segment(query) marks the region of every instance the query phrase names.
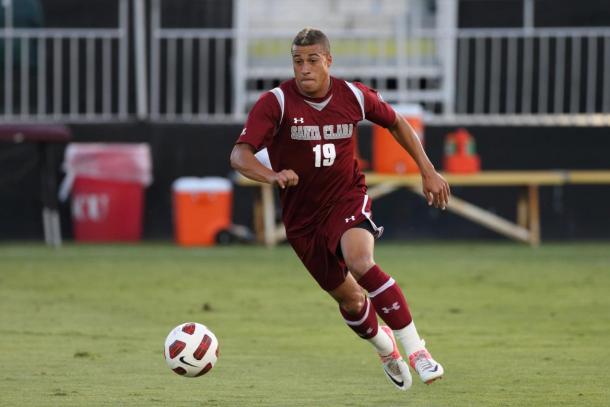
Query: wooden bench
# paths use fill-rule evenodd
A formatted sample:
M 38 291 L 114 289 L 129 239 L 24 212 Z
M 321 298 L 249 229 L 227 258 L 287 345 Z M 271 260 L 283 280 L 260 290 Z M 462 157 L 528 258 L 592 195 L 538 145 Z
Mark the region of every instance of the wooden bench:
M 555 186 L 571 184 L 610 184 L 610 170 L 549 170 L 547 171 L 484 171 L 474 174 L 463 175 L 457 174 L 442 174 L 452 187 L 520 187 L 521 191 L 518 196 L 516 204 L 516 222 L 506 219 L 453 195 L 446 209 L 508 237 L 535 246 L 540 245 L 540 221 L 539 188 L 543 186 Z M 237 185 L 261 188 L 254 206 L 254 222 L 258 240 L 268 246 L 273 246 L 286 238 L 285 230 L 282 224 L 276 225 L 276 215 L 273 186 L 257 182 L 238 175 L 235 181 Z M 419 195 L 423 195 L 421 191 L 421 179 L 419 175 L 396 175 L 373 173 L 365 173 L 369 196 L 373 199 L 378 198 L 404 187 Z

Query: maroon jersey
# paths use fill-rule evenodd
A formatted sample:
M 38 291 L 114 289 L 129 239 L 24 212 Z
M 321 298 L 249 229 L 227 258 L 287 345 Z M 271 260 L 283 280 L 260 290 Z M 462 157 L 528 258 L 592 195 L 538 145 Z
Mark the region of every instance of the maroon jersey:
M 354 154 L 357 123 L 365 118 L 384 127 L 392 125 L 396 119 L 394 110 L 382 100 L 377 92 L 358 82 L 352 83 L 332 77 L 329 92 L 322 98 L 308 98 L 300 93 L 294 79 L 283 82 L 280 86 L 263 94 L 250 111 L 245 127 L 237 142 L 250 144 L 258 151 L 267 146 L 272 167 L 275 172 L 291 168 L 299 177 L 299 185 L 280 190 L 280 197 L 283 209 L 283 220 L 289 237 L 301 236 L 311 231 L 318 224 L 325 221 L 333 206 L 340 201 L 364 195 L 366 191 L 364 176 L 359 169 Z

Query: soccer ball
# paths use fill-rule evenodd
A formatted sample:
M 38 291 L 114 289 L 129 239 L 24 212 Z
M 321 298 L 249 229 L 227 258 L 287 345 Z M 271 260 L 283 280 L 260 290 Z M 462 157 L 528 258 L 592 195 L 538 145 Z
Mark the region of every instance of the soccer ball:
M 187 322 L 176 327 L 170 332 L 165 341 L 164 354 L 165 360 L 169 367 L 177 374 L 188 377 L 196 377 L 201 376 L 207 373 L 214 367 L 219 355 L 219 343 L 214 333 L 205 326 L 199 323 Z

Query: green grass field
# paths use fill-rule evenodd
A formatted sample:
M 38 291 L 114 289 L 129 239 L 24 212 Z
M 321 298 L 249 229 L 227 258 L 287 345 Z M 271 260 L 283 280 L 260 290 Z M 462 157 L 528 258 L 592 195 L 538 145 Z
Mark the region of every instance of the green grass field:
M 38 245 L 0 245 L 0 405 L 5 406 L 301 406 L 609 406 L 610 398 L 610 244 L 545 244 L 537 249 L 510 243 L 406 243 L 377 246 L 376 261 L 402 285 L 419 329 L 433 355 L 446 366 L 446 378 L 428 387 L 417 380 L 409 392 L 398 392 L 386 380 L 371 346 L 357 337 L 344 325 L 333 301 L 319 289 L 287 246 L 271 250 L 252 247 L 232 247 L 208 249 L 181 249 L 168 244 L 146 244 L 131 246 L 67 246 L 57 251 Z M 182 379 L 167 368 L 162 356 L 163 340 L 172 327 L 187 320 L 207 324 L 221 340 L 221 356 L 215 369 L 203 378 Z

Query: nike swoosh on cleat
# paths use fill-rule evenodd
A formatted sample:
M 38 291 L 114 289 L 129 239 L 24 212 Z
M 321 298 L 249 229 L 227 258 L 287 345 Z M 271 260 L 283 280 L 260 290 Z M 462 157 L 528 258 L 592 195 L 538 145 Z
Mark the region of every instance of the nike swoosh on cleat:
M 439 365 L 436 365 L 434 369 L 434 370 L 431 371 L 433 372 L 437 372 L 438 370 Z
M 390 380 L 398 386 L 400 387 L 404 387 L 404 381 L 398 381 L 395 379 L 384 369 L 384 371 L 386 374 L 390 379 Z
M 189 366 L 193 367 L 197 367 L 198 366 L 189 363 L 184 360 L 184 356 L 182 356 L 179 358 L 180 362 L 181 362 Z

